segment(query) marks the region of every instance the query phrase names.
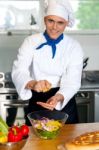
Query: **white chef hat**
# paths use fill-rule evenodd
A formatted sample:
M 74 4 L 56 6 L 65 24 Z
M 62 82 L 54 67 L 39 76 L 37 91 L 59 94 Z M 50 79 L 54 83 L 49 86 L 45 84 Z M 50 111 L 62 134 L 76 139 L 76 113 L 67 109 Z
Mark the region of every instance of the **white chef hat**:
M 54 15 L 64 18 L 66 21 L 70 21 L 69 22 L 68 26 L 71 27 L 74 25 L 74 19 L 75 21 L 74 14 L 74 13 L 71 6 L 70 2 L 67 0 L 48 0 L 48 7 L 47 5 L 45 12 L 46 10 L 45 15 L 45 16 Z

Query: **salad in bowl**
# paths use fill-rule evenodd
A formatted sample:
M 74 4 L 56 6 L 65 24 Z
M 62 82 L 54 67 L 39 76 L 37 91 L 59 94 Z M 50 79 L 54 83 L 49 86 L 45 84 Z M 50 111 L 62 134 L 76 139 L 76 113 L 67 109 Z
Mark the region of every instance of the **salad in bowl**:
M 59 134 L 61 129 L 66 121 L 68 117 L 68 115 L 66 113 L 57 111 L 43 110 L 39 111 L 36 111 L 29 114 L 28 113 L 28 117 L 34 130 L 34 133 L 41 138 L 46 139 L 51 139 L 56 138 Z

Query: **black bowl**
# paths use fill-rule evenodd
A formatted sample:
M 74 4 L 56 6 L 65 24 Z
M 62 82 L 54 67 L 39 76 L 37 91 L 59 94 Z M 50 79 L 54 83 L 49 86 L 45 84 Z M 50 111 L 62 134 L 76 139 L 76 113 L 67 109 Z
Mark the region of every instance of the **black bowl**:
M 61 130 L 61 129 L 65 123 L 68 117 L 68 114 L 67 114 L 63 112 L 54 110 L 55 111 L 46 110 L 42 110 L 40 111 L 35 111 L 31 113 L 30 113 L 27 115 L 30 121 L 33 128 L 35 134 L 39 137 L 45 139 L 51 139 L 56 138 L 59 134 Z

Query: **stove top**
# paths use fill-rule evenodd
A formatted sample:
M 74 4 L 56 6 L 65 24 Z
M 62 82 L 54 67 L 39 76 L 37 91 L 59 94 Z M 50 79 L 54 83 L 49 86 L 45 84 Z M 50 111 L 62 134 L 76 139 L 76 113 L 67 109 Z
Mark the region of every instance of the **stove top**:
M 82 87 L 89 88 L 98 88 L 99 90 L 99 71 L 97 70 L 93 70 L 95 71 L 84 71 L 82 75 Z
M 12 81 L 11 74 L 11 72 L 7 72 L 7 73 L 0 72 L 0 94 L 3 93 L 12 93 L 16 91 L 15 87 Z
M 0 89 L 3 88 L 15 88 L 14 84 L 12 83 L 14 82 L 8 81 L 2 81 L 4 82 L 0 82 Z

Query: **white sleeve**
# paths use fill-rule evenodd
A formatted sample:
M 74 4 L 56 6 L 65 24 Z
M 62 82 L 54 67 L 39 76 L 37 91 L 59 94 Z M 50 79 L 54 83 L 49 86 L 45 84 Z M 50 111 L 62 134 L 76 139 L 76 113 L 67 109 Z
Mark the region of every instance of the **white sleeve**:
M 83 52 L 79 44 L 75 44 L 77 45 L 74 45 L 74 49 L 71 54 L 70 60 L 68 66 L 63 74 L 61 78 L 60 87 L 59 91 L 56 93 L 60 93 L 64 96 L 64 100 L 63 102 L 59 102 L 56 107 L 57 110 L 59 110 L 63 109 L 70 99 L 76 94 L 79 89 L 81 85 L 81 77 L 83 65 Z
M 33 49 L 31 45 L 30 40 L 27 38 L 26 38 L 23 43 L 21 47 L 20 47 L 18 52 L 17 59 L 14 61 L 12 69 L 12 80 L 15 85 L 17 91 L 21 99 L 25 100 L 30 99 L 32 95 L 31 90 L 25 89 L 25 87 L 28 82 L 29 81 L 34 79 L 31 79 L 29 69 L 30 66 L 33 58 Z

